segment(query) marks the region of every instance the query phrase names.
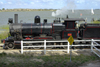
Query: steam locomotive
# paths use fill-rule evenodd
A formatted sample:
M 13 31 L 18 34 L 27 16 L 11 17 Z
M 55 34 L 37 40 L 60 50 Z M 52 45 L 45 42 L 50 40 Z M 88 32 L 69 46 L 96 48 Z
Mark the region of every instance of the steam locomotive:
M 61 22 L 60 19 L 52 21 L 54 22 L 52 23 L 47 23 L 47 18 L 46 20 L 45 18 L 43 23 L 41 23 L 41 19 L 40 16 L 36 15 L 38 16 L 35 16 L 34 21 L 34 23 L 18 23 L 18 14 L 15 14 L 14 17 L 14 21 L 15 19 L 14 23 L 12 18 L 10 18 L 8 19 L 9 25 L 9 30 L 10 36 L 5 39 L 1 40 L 4 44 L 4 48 L 11 49 L 18 45 L 21 45 L 21 40 L 34 41 L 47 39 L 45 40 L 61 40 L 66 39 L 66 41 L 69 37 L 70 36 L 72 35 L 74 39 L 92 39 L 90 38 L 96 39 L 100 39 L 100 24 L 85 23 L 85 20 L 82 18 L 68 18 L 68 17 L 64 19 L 64 22 Z M 75 23 L 78 21 L 84 21 L 84 23 L 82 24 L 80 24 L 79 28 L 77 25 L 79 24 Z M 37 44 L 30 44 L 33 45 L 39 45 Z M 30 45 L 29 43 L 28 45 Z

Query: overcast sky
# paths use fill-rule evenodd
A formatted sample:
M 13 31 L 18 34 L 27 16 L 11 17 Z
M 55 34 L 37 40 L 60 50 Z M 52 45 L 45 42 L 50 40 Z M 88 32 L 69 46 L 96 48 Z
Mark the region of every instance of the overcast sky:
M 96 9 L 100 9 L 100 0 L 0 0 L 0 9 L 4 8 L 9 9 L 21 8 L 25 8 L 26 10 L 26 8 L 31 9 L 29 8 L 34 9 L 59 9 L 63 8 L 72 9 L 92 9 L 90 8 Z

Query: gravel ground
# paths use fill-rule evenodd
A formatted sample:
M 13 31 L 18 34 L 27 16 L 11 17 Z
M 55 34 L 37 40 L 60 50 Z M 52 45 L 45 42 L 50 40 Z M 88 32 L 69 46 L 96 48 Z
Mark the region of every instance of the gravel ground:
M 1 48 L 3 45 L 1 42 L 0 44 Z

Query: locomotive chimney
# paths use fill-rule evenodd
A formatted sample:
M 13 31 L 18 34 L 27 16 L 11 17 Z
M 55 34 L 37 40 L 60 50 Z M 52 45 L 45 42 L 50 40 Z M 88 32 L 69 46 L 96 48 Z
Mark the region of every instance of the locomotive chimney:
M 16 14 L 14 15 L 15 23 L 18 23 L 18 14 Z

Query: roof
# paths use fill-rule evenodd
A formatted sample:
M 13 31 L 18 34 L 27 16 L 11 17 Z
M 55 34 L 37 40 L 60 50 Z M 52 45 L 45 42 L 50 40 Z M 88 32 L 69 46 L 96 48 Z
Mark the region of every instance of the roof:
M 86 21 L 82 18 L 67 18 L 65 19 L 63 20 L 65 21 Z

